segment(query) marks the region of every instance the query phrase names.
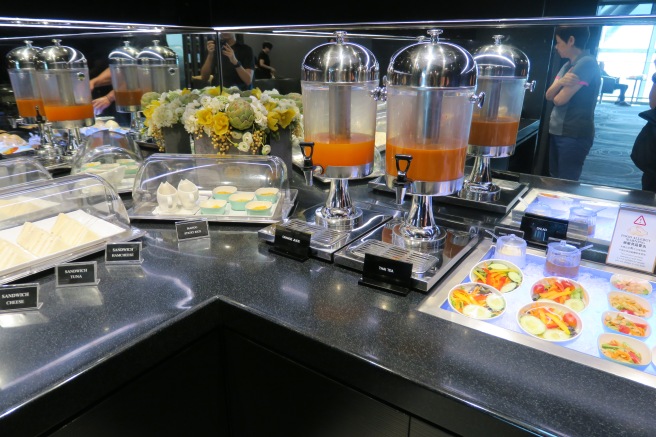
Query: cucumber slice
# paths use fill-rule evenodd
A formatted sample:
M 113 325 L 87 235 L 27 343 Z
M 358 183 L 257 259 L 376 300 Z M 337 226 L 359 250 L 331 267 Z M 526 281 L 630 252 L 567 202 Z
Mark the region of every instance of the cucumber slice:
M 512 271 L 511 271 L 507 273 L 508 277 L 508 278 L 512 280 L 513 282 L 518 283 L 518 284 L 522 282 L 522 278 L 520 274 L 516 272 Z
M 571 336 L 560 329 L 555 328 L 551 329 L 547 329 L 542 335 L 542 339 L 543 337 L 545 340 L 556 341 L 561 341 L 566 340 L 570 338 L 570 337 Z
M 531 334 L 538 336 L 544 333 L 547 329 L 545 324 L 538 318 L 529 314 L 530 315 L 525 315 L 520 318 L 520 324 L 522 328 Z
M 470 304 L 463 307 L 463 314 L 476 319 L 482 319 L 491 318 L 493 314 L 489 309 L 482 306 Z
M 515 282 L 512 282 L 505 284 L 499 291 L 503 292 L 501 293 L 506 293 L 511 291 L 517 288 L 518 284 Z
M 500 296 L 493 294 L 491 294 L 487 296 L 486 301 L 487 305 L 494 311 L 500 311 L 504 309 L 505 307 L 505 300 Z
M 488 269 L 492 270 L 501 271 L 505 271 L 509 270 L 509 267 L 507 265 L 499 263 L 492 263 L 488 265 Z
M 569 299 L 564 302 L 564 305 L 568 307 L 574 311 L 579 312 L 585 309 L 585 304 L 583 300 L 579 299 Z

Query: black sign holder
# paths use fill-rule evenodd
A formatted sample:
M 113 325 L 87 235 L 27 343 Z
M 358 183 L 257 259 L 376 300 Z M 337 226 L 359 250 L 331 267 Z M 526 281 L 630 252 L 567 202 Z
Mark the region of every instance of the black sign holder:
M 405 296 L 411 291 L 412 279 L 412 264 L 375 255 L 366 253 L 364 259 L 363 275 L 358 282 L 358 284 L 367 286 L 400 295 Z
M 309 260 L 311 235 L 312 234 L 292 229 L 289 229 L 283 226 L 277 225 L 275 228 L 275 237 L 273 247 L 269 248 L 270 252 L 293 259 L 302 262 Z
M 564 219 L 560 219 L 542 216 L 530 213 L 525 213 L 522 218 L 520 226 L 520 230 L 524 232 L 526 240 L 537 244 L 546 246 L 551 239 L 562 240 L 566 240 L 569 221 Z
M 20 284 L 0 285 L 0 313 L 5 312 L 9 312 L 29 310 L 37 310 L 40 306 L 38 297 L 39 293 L 39 283 L 30 283 L 28 284 Z

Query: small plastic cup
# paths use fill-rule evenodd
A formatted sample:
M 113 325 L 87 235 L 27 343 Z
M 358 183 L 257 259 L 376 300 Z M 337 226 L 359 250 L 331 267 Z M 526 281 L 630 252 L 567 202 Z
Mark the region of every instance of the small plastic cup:
M 526 263 L 526 252 L 527 244 L 525 240 L 513 234 L 498 237 L 497 239 L 495 251 L 495 258 L 509 261 L 521 268 L 525 267 Z

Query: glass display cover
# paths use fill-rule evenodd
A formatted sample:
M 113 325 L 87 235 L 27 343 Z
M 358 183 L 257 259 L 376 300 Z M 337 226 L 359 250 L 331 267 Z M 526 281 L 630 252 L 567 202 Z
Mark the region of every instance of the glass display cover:
M 88 173 L 97 175 L 103 178 L 110 183 L 118 193 L 128 193 L 132 191 L 136 174 L 143 163 L 142 156 L 122 147 L 109 145 L 104 145 L 94 148 L 83 148 L 78 150 L 72 163 L 71 174 Z
M 0 160 L 0 189 L 20 184 L 42 180 L 51 180 L 52 176 L 44 166 L 35 159 L 22 157 L 12 158 L 13 159 Z
M 145 232 L 132 228 L 124 204 L 114 189 L 102 177 L 88 174 L 66 176 L 51 180 L 36 181 L 0 189 L 0 283 L 6 283 L 78 258 L 103 249 L 106 243 L 128 241 L 143 236 Z
M 210 221 L 273 223 L 288 217 L 299 191 L 289 188 L 286 165 L 278 156 L 166 154 L 159 153 L 147 157 L 136 176 L 132 194 L 134 206 L 127 212 L 132 219 L 184 220 L 197 216 L 206 218 Z

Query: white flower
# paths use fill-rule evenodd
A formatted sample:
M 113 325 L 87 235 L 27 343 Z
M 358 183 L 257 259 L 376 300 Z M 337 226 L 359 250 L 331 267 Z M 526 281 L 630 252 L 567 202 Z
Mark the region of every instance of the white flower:
M 262 146 L 262 155 L 269 155 L 271 151 L 271 146 L 267 144 Z
M 246 152 L 250 150 L 250 146 L 244 142 L 240 142 L 237 146 L 237 149 L 243 152 Z

